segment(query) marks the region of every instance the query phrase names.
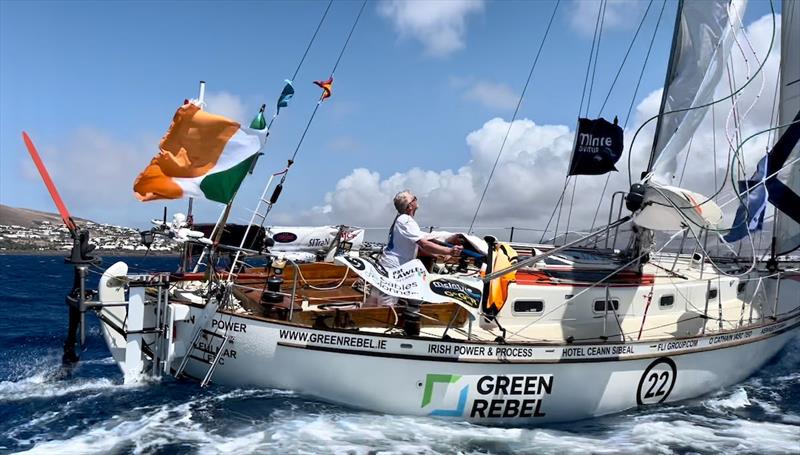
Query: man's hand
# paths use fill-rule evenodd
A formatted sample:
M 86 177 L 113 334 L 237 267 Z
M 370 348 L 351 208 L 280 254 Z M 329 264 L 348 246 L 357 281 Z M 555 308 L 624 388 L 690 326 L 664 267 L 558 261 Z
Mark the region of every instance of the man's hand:
M 449 254 L 450 256 L 454 256 L 455 257 L 460 256 L 463 249 L 464 248 L 460 245 L 456 245 L 452 247 L 451 246 L 451 250 Z

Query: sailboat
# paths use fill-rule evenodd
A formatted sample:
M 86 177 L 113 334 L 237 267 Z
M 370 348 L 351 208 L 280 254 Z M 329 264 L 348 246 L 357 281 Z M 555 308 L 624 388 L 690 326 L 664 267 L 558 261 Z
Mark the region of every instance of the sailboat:
M 505 243 L 490 237 L 469 242 L 461 261 L 435 264 L 431 269 L 416 260 L 388 270 L 369 257 L 341 254 L 333 258 L 347 274 L 338 286 L 314 286 L 302 277 L 305 269 L 291 261 L 272 261 L 262 272 L 132 273 L 123 261 L 112 265 L 101 275 L 96 298 L 83 291 L 82 273 L 75 273 L 81 290 L 74 295 L 81 316 L 91 308 L 100 319 L 103 336 L 127 383 L 169 375 L 201 383 L 288 389 L 325 401 L 377 412 L 458 419 L 487 424 L 533 424 L 576 420 L 695 397 L 746 379 L 773 357 L 796 335 L 800 324 L 800 273 L 795 264 L 779 260 L 800 245 L 800 220 L 778 200 L 771 260 L 757 262 L 743 271 L 740 263 L 715 263 L 702 247 L 704 235 L 719 228 L 722 212 L 709 197 L 672 185 L 668 177 L 670 163 L 698 127 L 714 88 L 733 35 L 732 22 L 742 14 L 743 2 L 718 0 L 711 2 L 680 2 L 667 78 L 650 165 L 624 197 L 628 213 L 598 230 L 561 245 Z M 778 185 L 795 195 L 800 188 L 798 129 L 800 62 L 800 16 L 796 2 L 787 1 L 783 10 L 779 137 L 764 185 Z M 419 335 L 402 331 L 404 314 L 388 307 L 365 308 L 367 290 L 353 287 L 356 277 L 368 286 L 405 299 L 423 301 Z M 698 245 L 691 254 L 668 253 L 652 244 L 654 232 L 673 232 L 671 239 L 693 239 Z M 622 251 L 586 246 L 628 224 L 635 227 L 630 246 Z

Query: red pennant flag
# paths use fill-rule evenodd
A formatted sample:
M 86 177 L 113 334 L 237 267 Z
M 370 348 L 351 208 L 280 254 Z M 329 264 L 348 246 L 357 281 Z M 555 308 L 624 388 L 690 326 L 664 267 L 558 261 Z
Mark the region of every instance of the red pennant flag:
M 328 80 L 324 81 L 314 81 L 314 84 L 318 86 L 323 89 L 323 93 L 321 97 L 323 101 L 331 96 L 332 92 L 333 76 L 331 76 Z

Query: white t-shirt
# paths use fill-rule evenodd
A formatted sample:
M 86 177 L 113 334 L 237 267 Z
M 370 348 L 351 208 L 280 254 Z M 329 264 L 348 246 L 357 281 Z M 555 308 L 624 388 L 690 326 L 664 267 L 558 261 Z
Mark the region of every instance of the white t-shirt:
M 402 214 L 397 217 L 389 237 L 389 241 L 382 254 L 379 263 L 385 267 L 397 267 L 416 258 L 418 247 L 417 242 L 422 239 L 426 238 L 426 234 L 421 231 L 416 221 L 410 216 L 406 214 Z

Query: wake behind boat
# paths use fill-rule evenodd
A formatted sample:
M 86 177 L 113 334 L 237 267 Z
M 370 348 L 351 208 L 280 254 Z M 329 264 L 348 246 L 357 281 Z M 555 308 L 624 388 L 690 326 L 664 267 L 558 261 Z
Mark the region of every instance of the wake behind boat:
M 195 195 L 228 204 L 215 228 L 207 237 L 180 218 L 170 226 L 163 222 L 160 233 L 204 249 L 206 270 L 135 274 L 122 261 L 109 267 L 101 278 L 96 299 L 85 290 L 86 263 L 91 261 L 83 238 L 74 226 L 76 275 L 70 333 L 73 337 L 86 310 L 93 309 L 101 321 L 104 337 L 127 382 L 166 375 L 193 379 L 204 386 L 209 383 L 289 389 L 327 401 L 385 413 L 452 418 L 490 424 L 559 422 L 598 416 L 636 407 L 693 398 L 741 381 L 759 369 L 794 337 L 800 324 L 800 273 L 795 262 L 779 260 L 800 246 L 800 223 L 790 202 L 800 183 L 797 164 L 800 102 L 800 58 L 790 34 L 800 27 L 793 2 L 784 5 L 779 137 L 756 184 L 743 189 L 745 237 L 757 212 L 746 203 L 756 187 L 781 188 L 768 196 L 780 215 L 769 261 L 719 260 L 705 249 L 708 234 L 720 231 L 722 212 L 712 199 L 674 185 L 668 176 L 672 162 L 699 125 L 718 79 L 719 64 L 732 44 L 744 3 L 717 1 L 712 8 L 680 1 L 673 50 L 652 156 L 643 177 L 610 209 L 608 225 L 565 244 L 501 242 L 492 237 L 470 240 L 470 232 L 461 233 L 468 255 L 425 265 L 419 259 L 388 269 L 370 257 L 349 251 L 341 234 L 325 256 L 329 262 L 306 264 L 269 253 L 265 267 L 240 268 L 242 258 L 261 255 L 248 244 L 248 230 L 260 228 L 279 196 L 295 152 L 271 197 L 266 199 L 269 182 L 238 245 L 219 245 L 232 199 L 264 145 L 268 128 L 261 112 L 250 128 L 201 110 L 202 99 L 180 107 L 162 144 L 162 153 L 169 153 L 174 142 L 189 148 L 180 131 L 226 131 L 197 145 L 216 144 L 217 164 L 190 179 L 169 175 L 156 158 L 136 182 L 141 199 Z M 580 119 L 570 174 L 597 173 L 613 167 L 621 153 L 621 128 L 613 121 Z M 367 305 L 371 287 L 408 302 L 421 301 L 419 335 L 402 330 L 409 314 L 399 308 Z M 634 226 L 627 248 L 598 247 L 598 239 L 613 237 L 620 226 Z M 717 41 L 694 47 L 688 36 L 712 26 Z M 234 256 L 226 271 L 214 267 L 223 250 Z M 324 91 L 316 107 L 331 94 L 331 79 L 317 82 Z M 669 238 L 657 246 L 654 237 L 663 232 Z M 695 243 L 692 253 L 683 253 L 686 240 Z

